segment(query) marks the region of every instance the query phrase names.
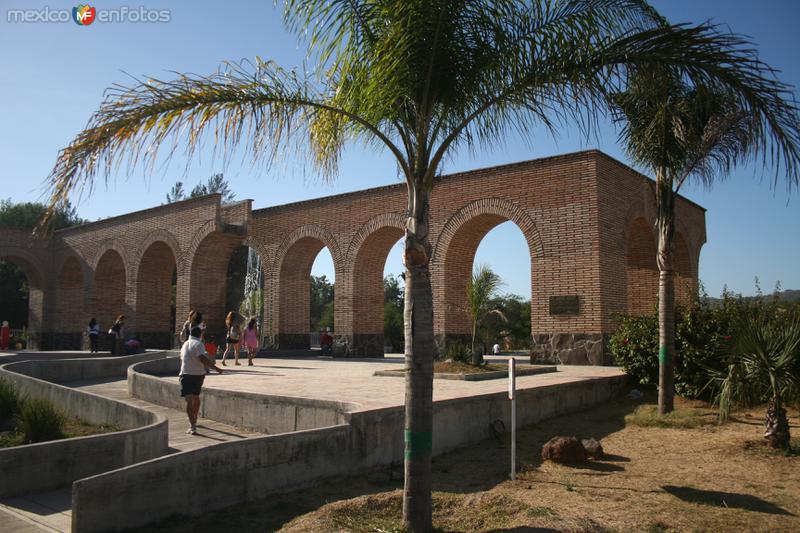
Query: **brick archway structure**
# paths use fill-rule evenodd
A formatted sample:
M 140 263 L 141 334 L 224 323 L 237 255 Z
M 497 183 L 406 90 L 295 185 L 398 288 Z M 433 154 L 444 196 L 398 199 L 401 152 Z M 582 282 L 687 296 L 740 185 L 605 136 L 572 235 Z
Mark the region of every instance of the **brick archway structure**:
M 532 217 L 513 201 L 497 198 L 488 198 L 474 201 L 463 207 L 447 220 L 434 247 L 432 266 L 432 283 L 435 299 L 442 303 L 435 317 L 435 332 L 438 343 L 443 346 L 449 340 L 468 341 L 471 330 L 471 318 L 467 312 L 466 294 L 468 282 L 472 274 L 474 257 L 480 243 L 488 232 L 504 222 L 511 221 L 521 230 L 528 244 L 528 250 L 531 262 L 531 285 L 535 287 L 535 265 L 546 257 L 540 234 Z M 538 297 L 532 289 L 532 299 Z
M 399 184 L 252 211 L 251 200 L 223 206 L 219 194 L 187 200 L 55 232 L 50 241 L 24 244 L 36 248 L 25 261 L 42 281 L 39 317 L 56 316 L 44 322 L 42 339 L 55 338 L 48 347 L 59 348 L 55 330 L 77 327 L 60 315 L 78 279 L 75 263 L 53 259 L 74 255 L 83 270 L 84 284 L 93 296 L 93 304 L 103 307 L 97 293 L 108 291 L 109 272 L 125 278 L 114 287 L 114 311 L 107 310 L 104 327 L 113 313 L 126 313 L 130 333 L 145 333 L 152 323 L 163 329 L 165 302 L 144 289 L 147 283 L 165 284 L 167 270 L 174 264 L 177 274 L 176 307 L 178 328 L 191 307 L 203 312 L 211 329 L 220 325 L 225 312 L 226 271 L 232 251 L 244 243 L 256 249 L 263 260 L 265 281 L 263 332 L 281 348 L 308 347 L 309 271 L 318 252 L 327 245 L 335 265 L 335 314 L 337 355 L 380 356 L 382 351 L 381 288 L 382 270 L 389 248 L 402 237 L 407 199 L 404 185 Z M 436 334 L 441 339 L 464 334 L 464 317 L 449 311 L 448 300 L 460 300 L 478 243 L 484 234 L 501 222 L 513 220 L 526 238 L 531 259 L 533 359 L 579 364 L 608 362 L 604 343 L 615 326 L 614 315 L 644 305 L 645 295 L 629 297 L 629 255 L 632 224 L 638 219 L 652 223 L 652 181 L 598 151 L 586 151 L 439 177 L 435 181 L 430 203 L 430 238 L 434 249 L 431 266 Z M 676 268 L 689 294 L 696 290 L 699 254 L 705 239 L 705 211 L 700 207 L 680 197 L 676 205 Z M 80 323 L 87 322 L 93 306 L 86 305 Z M 62 276 L 61 290 L 44 280 L 55 280 Z
M 369 357 L 382 356 L 384 349 L 384 295 L 383 274 L 387 257 L 392 247 L 404 236 L 405 217 L 398 213 L 387 213 L 371 219 L 358 230 L 349 246 L 347 263 L 352 268 L 346 277 L 348 284 L 342 283 L 342 290 L 348 297 L 342 299 L 342 304 L 350 303 L 350 311 L 342 313 L 341 320 L 345 321 L 352 316 L 352 325 L 344 324 L 344 330 L 352 330 L 352 338 L 346 340 L 354 355 Z
M 328 230 L 320 226 L 307 224 L 301 226 L 288 235 L 278 247 L 274 263 L 270 269 L 269 284 L 275 299 L 272 303 L 274 311 L 271 315 L 267 331 L 273 332 L 273 342 L 282 349 L 308 349 L 310 344 L 310 274 L 315 259 L 321 250 L 327 247 L 331 255 L 335 271 L 335 281 L 334 324 L 341 312 L 340 297 L 338 288 L 342 275 L 341 267 L 343 262 L 341 247 L 333 234 Z

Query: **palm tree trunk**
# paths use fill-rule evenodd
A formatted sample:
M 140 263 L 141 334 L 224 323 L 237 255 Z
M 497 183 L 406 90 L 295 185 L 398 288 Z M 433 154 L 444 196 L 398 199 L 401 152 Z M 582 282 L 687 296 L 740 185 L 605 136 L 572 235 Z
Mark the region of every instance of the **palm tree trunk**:
M 659 316 L 659 382 L 658 405 L 659 414 L 666 414 L 674 411 L 674 366 L 675 344 L 674 338 L 675 320 L 674 284 L 672 264 L 673 254 L 674 220 L 674 194 L 671 183 L 666 180 L 663 171 L 657 173 L 657 194 L 656 192 L 658 241 L 657 264 L 659 271 L 658 312 Z
M 765 432 L 764 437 L 770 447 L 779 449 L 788 450 L 791 442 L 789 425 L 785 408 L 782 407 L 780 398 L 774 396 L 767 409 L 765 423 Z
M 417 533 L 430 531 L 432 527 L 431 478 L 432 429 L 433 412 L 432 401 L 434 345 L 432 292 L 429 268 L 431 248 L 428 236 L 428 205 L 429 194 L 421 183 L 417 182 L 415 187 L 409 186 L 409 209 L 405 235 L 404 263 L 406 267 L 404 324 L 405 328 L 405 361 L 406 379 L 404 439 L 405 443 L 403 513 L 404 526 L 410 531 Z
M 475 343 L 477 335 L 477 318 L 474 318 L 473 321 L 472 335 L 471 348 L 471 360 L 473 365 L 478 366 L 482 363 L 482 356 L 476 352 L 476 347 Z

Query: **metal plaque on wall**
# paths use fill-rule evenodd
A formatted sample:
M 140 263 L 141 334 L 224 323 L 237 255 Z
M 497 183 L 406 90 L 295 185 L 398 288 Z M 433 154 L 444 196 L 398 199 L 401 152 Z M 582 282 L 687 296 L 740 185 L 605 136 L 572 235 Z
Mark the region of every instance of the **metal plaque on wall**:
M 549 315 L 579 315 L 579 295 L 564 295 L 562 296 L 549 296 Z

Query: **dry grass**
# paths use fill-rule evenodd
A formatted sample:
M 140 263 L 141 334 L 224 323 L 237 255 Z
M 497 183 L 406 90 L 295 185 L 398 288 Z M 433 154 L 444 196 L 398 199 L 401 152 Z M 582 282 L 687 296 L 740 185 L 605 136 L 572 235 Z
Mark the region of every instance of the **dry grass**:
M 508 481 L 508 442 L 490 441 L 434 459 L 434 524 L 442 532 L 556 531 L 595 532 L 606 531 L 787 531 L 800 531 L 800 457 L 780 455 L 757 444 L 761 436 L 763 411 L 759 409 L 737 413 L 732 421 L 724 426 L 710 425 L 676 428 L 642 427 L 626 423 L 626 418 L 643 402 L 620 399 L 591 410 L 550 420 L 518 432 L 521 471 L 516 481 Z M 210 513 L 196 520 L 176 520 L 162 525 L 159 531 L 184 532 L 235 530 L 301 532 L 389 532 L 401 530 L 401 469 L 386 469 L 361 477 L 321 483 L 310 489 L 284 494 L 226 511 Z M 573 435 L 601 438 L 607 459 L 571 467 L 540 461 L 541 445 L 554 435 Z M 800 437 L 797 411 L 789 414 L 795 436 Z M 697 403 L 677 402 L 679 410 L 703 409 Z
M 626 425 L 645 427 L 672 428 L 694 428 L 716 424 L 718 417 L 717 412 L 709 408 L 697 407 L 681 407 L 666 415 L 659 415 L 657 405 L 641 405 L 635 409 L 633 413 L 625 416 Z

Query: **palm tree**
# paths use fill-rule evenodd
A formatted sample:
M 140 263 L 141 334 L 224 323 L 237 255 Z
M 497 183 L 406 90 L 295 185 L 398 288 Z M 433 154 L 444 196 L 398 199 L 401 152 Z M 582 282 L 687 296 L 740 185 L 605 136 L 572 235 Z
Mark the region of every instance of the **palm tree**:
M 501 278 L 486 265 L 481 263 L 473 272 L 467 287 L 467 302 L 469 314 L 472 318 L 472 336 L 471 345 L 472 363 L 479 366 L 482 361 L 482 353 L 476 351 L 475 344 L 479 325 L 488 316 L 494 314 L 502 320 L 508 321 L 501 310 L 493 306 L 493 300 L 498 290 L 503 284 Z
M 317 68 L 310 74 L 287 71 L 267 60 L 227 65 L 211 76 L 179 75 L 173 80 L 149 79 L 111 88 L 86 128 L 59 155 L 51 175 L 53 207 L 64 200 L 77 187 L 91 184 L 98 171 L 110 171 L 124 159 L 152 166 L 160 147 L 167 143 L 167 158 L 181 140 L 189 157 L 209 134 L 225 154 L 239 146 L 255 160 L 268 163 L 288 146 L 305 155 L 309 150 L 322 173 L 333 177 L 344 144 L 359 139 L 390 151 L 407 185 L 407 219 L 404 244 L 406 389 L 404 522 L 410 530 L 423 531 L 431 528 L 432 399 L 434 346 L 432 295 L 430 277 L 429 196 L 443 161 L 458 149 L 488 146 L 513 130 L 529 138 L 538 123 L 553 131 L 561 120 L 574 118 L 585 127 L 605 104 L 605 93 L 623 85 L 630 66 L 663 64 L 679 66 L 694 76 L 734 87 L 751 108 L 780 108 L 784 86 L 765 76 L 765 68 L 744 49 L 748 41 L 712 26 L 670 26 L 643 0 L 543 0 L 527 3 L 510 0 L 286 0 L 284 18 L 289 28 L 308 39 L 311 58 Z M 787 112 L 779 118 L 782 126 L 796 114 Z
M 775 147 L 785 155 L 786 173 L 789 185 L 797 182 L 800 175 L 796 166 L 800 152 L 800 140 L 796 124 L 781 123 L 779 118 L 785 110 L 796 114 L 795 102 L 783 104 L 787 108 L 759 109 L 747 105 L 732 89 L 714 84 L 692 83 L 677 69 L 663 66 L 636 71 L 627 90 L 611 97 L 618 121 L 622 123 L 621 137 L 631 158 L 655 174 L 656 233 L 658 238 L 657 263 L 659 271 L 658 311 L 659 315 L 659 414 L 666 414 L 674 409 L 674 339 L 675 317 L 673 266 L 675 214 L 675 199 L 683 184 L 692 177 L 710 186 L 716 177 L 727 175 L 733 167 L 759 152 L 768 157 L 776 158 Z
M 756 314 L 741 323 L 737 329 L 737 335 L 732 352 L 728 355 L 727 368 L 723 371 L 714 372 L 710 383 L 716 388 L 716 401 L 720 406 L 720 423 L 728 418 L 731 408 L 736 404 L 749 405 L 766 400 L 770 401 L 765 416 L 765 438 L 770 447 L 788 450 L 790 446 L 790 429 L 784 406 L 786 402 L 800 403 L 800 315 L 786 322 Z

